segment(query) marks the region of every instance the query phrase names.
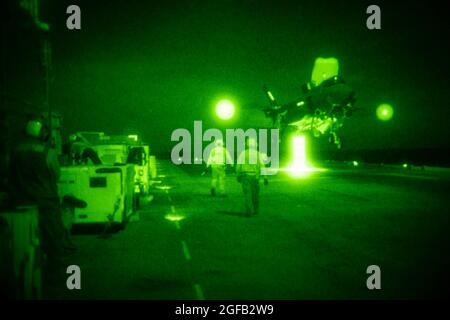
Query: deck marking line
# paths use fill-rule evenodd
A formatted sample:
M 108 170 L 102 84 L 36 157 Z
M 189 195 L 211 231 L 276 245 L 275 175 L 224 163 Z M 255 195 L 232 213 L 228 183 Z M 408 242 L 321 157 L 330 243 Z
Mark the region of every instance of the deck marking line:
M 191 258 L 186 242 L 183 240 L 181 240 L 182 247 L 183 251 L 185 257 L 187 261 L 191 260 Z
M 198 284 L 194 284 L 194 289 L 196 293 L 197 299 L 200 300 L 205 300 L 203 292 L 200 285 Z

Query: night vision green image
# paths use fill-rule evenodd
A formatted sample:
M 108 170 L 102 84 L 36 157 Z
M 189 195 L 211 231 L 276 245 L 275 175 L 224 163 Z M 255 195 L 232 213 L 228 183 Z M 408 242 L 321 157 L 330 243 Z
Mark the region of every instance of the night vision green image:
M 267 0 L 72 1 L 58 0 L 5 0 L 1 5 L 2 27 L 0 105 L 0 288 L 2 300 L 344 300 L 439 299 L 449 294 L 449 233 L 450 149 L 448 69 L 448 20 L 439 4 L 431 2 L 383 1 Z

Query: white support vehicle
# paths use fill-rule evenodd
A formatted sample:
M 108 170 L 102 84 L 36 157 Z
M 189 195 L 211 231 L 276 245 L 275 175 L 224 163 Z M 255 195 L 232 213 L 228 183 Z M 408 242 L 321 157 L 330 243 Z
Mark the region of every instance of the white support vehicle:
M 121 224 L 124 226 L 134 211 L 135 196 L 134 189 L 134 181 L 135 169 L 133 165 L 110 166 L 106 165 L 98 166 L 70 166 L 61 168 L 61 175 L 59 183 L 59 193 L 62 198 L 65 195 L 71 195 L 87 203 L 86 208 L 76 208 L 74 216 L 74 224 L 100 223 Z
M 150 185 L 150 180 L 156 178 L 156 162 L 154 156 L 150 156 L 150 150 L 149 145 L 139 140 L 138 135 L 106 135 L 102 132 L 78 132 L 77 135 L 96 152 L 103 165 L 131 164 L 135 166 L 135 192 L 140 195 L 144 196 L 148 194 Z

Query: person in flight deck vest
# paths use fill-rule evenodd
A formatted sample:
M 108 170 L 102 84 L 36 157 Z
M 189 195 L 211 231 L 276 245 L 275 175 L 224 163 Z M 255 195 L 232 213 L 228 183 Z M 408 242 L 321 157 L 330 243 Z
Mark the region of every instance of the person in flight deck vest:
M 265 155 L 258 151 L 256 140 L 247 137 L 245 150 L 240 153 L 236 166 L 236 173 L 238 182 L 241 183 L 243 192 L 247 217 L 258 214 L 259 212 L 259 194 L 260 188 L 259 184 L 261 175 L 261 171 L 265 166 L 264 161 Z M 264 178 L 264 185 L 268 184 L 267 178 Z
M 223 140 L 217 139 L 215 142 L 215 147 L 211 151 L 208 158 L 207 163 L 207 167 L 211 167 L 211 195 L 215 197 L 216 193 L 220 196 L 226 196 L 225 186 L 226 174 L 226 164 L 232 164 L 231 156 L 227 149 L 223 146 Z
M 47 137 L 45 131 L 43 119 L 33 119 L 28 121 L 25 130 L 25 138 L 17 144 L 12 154 L 11 161 L 11 183 L 15 192 L 16 203 L 19 205 L 36 204 L 38 208 L 38 215 L 39 227 L 41 238 L 41 247 L 47 258 L 46 265 L 44 265 L 44 277 L 56 277 L 62 274 L 62 261 L 64 249 L 64 234 L 61 213 L 61 209 L 57 186 L 60 170 L 56 152 L 46 142 Z
M 75 134 L 69 135 L 69 140 L 63 147 L 64 150 L 68 159 L 68 163 L 72 165 L 86 165 L 90 162 L 95 165 L 101 165 L 102 162 L 97 153 L 92 147 L 92 146 L 85 142 L 83 142 L 81 138 Z

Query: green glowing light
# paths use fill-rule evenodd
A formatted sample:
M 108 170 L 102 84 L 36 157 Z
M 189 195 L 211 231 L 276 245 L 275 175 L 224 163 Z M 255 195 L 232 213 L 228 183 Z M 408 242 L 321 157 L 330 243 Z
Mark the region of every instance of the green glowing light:
M 405 162 L 402 166 L 403 168 L 407 168 L 408 166 L 407 162 L 406 164 Z
M 47 23 L 40 21 L 36 21 L 36 23 L 37 27 L 43 31 L 49 31 L 50 29 L 49 23 L 48 25 Z
M 172 222 L 177 222 L 182 220 L 186 218 L 184 215 L 169 213 L 171 214 L 166 214 L 164 218 L 167 220 L 171 221 Z
M 271 92 L 270 91 L 266 92 L 268 93 L 270 100 L 274 101 L 275 100 Z
M 234 115 L 235 109 L 234 104 L 229 100 L 220 100 L 216 106 L 216 113 L 219 118 L 223 120 L 227 120 L 231 119 Z
M 393 115 L 394 112 L 392 106 L 388 104 L 382 104 L 378 106 L 376 110 L 376 114 L 379 120 L 386 121 L 391 119 Z
M 295 136 L 293 139 L 293 157 L 292 168 L 293 172 L 299 172 L 303 171 L 307 168 L 306 159 L 306 148 L 305 137 L 303 136 Z
M 134 140 L 134 141 L 138 141 L 138 135 L 128 135 L 128 138 Z
M 173 187 L 169 186 L 156 186 L 157 189 L 162 190 L 169 190 Z
M 359 165 L 360 164 L 356 161 L 353 161 L 352 163 L 354 167 L 355 165 L 355 167 Z

